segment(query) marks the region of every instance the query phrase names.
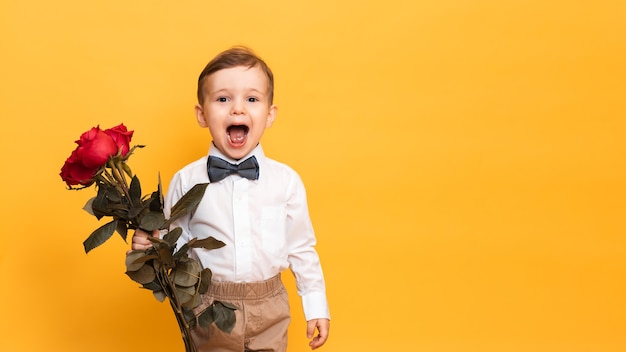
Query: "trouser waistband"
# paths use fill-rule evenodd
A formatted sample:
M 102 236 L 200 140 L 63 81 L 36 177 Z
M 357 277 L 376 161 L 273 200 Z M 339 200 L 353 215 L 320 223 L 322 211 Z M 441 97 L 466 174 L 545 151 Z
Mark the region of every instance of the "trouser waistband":
M 279 274 L 271 278 L 263 281 L 253 282 L 245 282 L 241 283 L 233 282 L 224 282 L 212 281 L 207 294 L 217 300 L 235 300 L 258 299 L 270 296 L 283 287 L 280 274 Z

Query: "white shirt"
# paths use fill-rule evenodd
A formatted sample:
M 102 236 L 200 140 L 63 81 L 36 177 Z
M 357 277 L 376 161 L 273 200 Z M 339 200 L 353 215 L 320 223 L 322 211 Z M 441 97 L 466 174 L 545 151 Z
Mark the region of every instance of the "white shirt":
M 265 157 L 262 148 L 259 144 L 244 160 L 254 154 L 259 164 L 259 180 L 249 180 L 234 174 L 218 182 L 209 184 L 202 199 L 194 213 L 175 222 L 172 227 L 180 226 L 184 231 L 177 243 L 177 249 L 194 237 L 201 239 L 211 236 L 225 243 L 224 247 L 212 250 L 197 248 L 191 249 L 189 254 L 196 257 L 205 268 L 211 268 L 215 281 L 242 282 L 262 281 L 273 277 L 290 267 L 295 276 L 298 293 L 301 297 L 306 320 L 321 318 L 330 318 L 326 296 L 324 279 L 318 254 L 315 249 L 316 240 L 309 215 L 304 185 L 296 172 L 286 165 Z M 207 155 L 181 169 L 173 176 L 165 200 L 165 215 L 168 219 L 171 207 L 196 184 L 209 182 L 207 171 Z M 234 164 L 239 163 L 227 157 L 212 145 L 208 154 L 219 157 Z

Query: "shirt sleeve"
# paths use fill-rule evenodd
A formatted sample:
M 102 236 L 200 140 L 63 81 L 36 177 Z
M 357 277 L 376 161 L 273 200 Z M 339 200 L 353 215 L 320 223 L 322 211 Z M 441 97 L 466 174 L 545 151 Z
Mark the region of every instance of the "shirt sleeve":
M 316 241 L 308 210 L 305 187 L 297 174 L 287 187 L 288 194 L 286 232 L 289 249 L 288 260 L 290 269 L 295 276 L 297 290 L 302 299 L 304 314 L 307 321 L 319 318 L 330 319 L 328 304 L 326 295 L 325 282 L 318 253 L 315 249 Z

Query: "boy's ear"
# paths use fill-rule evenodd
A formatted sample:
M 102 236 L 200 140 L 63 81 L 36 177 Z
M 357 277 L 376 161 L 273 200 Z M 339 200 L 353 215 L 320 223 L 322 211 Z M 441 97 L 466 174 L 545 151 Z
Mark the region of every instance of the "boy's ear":
M 208 127 L 207 123 L 202 106 L 200 104 L 196 104 L 195 108 L 194 108 L 199 126 L 203 128 L 207 128 Z
M 269 110 L 268 116 L 266 122 L 266 128 L 268 128 L 272 126 L 276 117 L 278 107 L 274 105 L 272 105 Z

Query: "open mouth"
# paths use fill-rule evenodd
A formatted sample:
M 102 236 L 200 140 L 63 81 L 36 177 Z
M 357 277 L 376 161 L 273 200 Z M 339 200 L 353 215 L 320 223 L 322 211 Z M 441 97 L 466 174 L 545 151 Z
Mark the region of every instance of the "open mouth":
M 227 128 L 227 133 L 229 140 L 230 144 L 234 146 L 240 146 L 244 144 L 246 140 L 249 129 L 249 127 L 245 125 L 232 125 Z

